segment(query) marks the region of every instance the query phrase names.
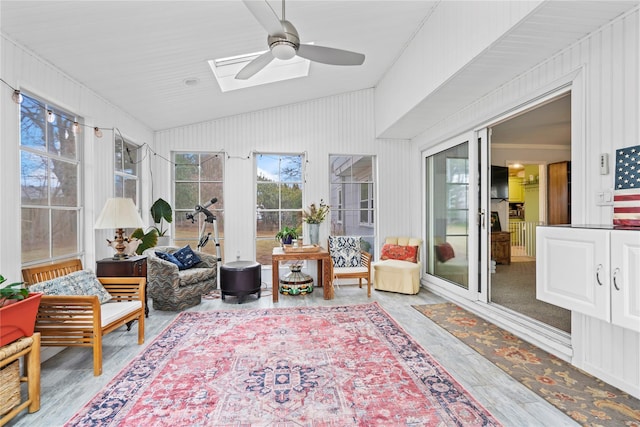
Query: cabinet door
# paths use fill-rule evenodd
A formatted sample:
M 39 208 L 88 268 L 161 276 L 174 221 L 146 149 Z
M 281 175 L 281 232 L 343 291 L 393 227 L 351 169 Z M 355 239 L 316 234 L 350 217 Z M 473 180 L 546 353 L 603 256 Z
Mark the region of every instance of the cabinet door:
M 640 332 L 640 231 L 611 231 L 611 273 L 612 323 Z
M 609 231 L 538 226 L 537 231 L 537 252 L 536 293 L 538 299 L 558 306 L 610 322 L 609 259 Z
M 509 202 L 524 202 L 524 194 L 522 182 L 523 182 L 522 178 L 514 177 L 509 177 L 508 183 L 509 189 Z

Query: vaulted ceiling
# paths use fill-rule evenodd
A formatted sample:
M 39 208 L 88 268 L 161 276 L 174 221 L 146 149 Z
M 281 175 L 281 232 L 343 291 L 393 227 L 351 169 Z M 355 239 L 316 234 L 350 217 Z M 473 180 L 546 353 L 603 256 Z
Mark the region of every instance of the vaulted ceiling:
M 437 1 L 286 1 L 286 18 L 295 25 L 303 42 L 359 52 L 367 55 L 363 66 L 335 66 L 311 63 L 308 77 L 222 93 L 206 60 L 267 50 L 266 32 L 241 1 L 4 1 L 0 3 L 1 30 L 9 38 L 34 52 L 115 105 L 120 107 L 153 129 L 159 130 L 326 96 L 373 87 L 400 54 Z M 270 0 L 270 4 L 279 16 L 282 3 L 278 0 Z M 186 80 L 197 81 L 195 85 L 185 85 Z
M 429 25 L 429 16 L 444 0 L 381 1 L 293 0 L 286 1 L 286 18 L 295 25 L 303 42 L 360 52 L 367 56 L 363 65 L 346 67 L 311 63 L 309 76 L 230 92 L 221 92 L 206 60 L 266 50 L 266 33 L 241 0 L 221 1 L 125 1 L 1 0 L 0 5 L 0 30 L 4 36 L 25 47 L 154 130 L 160 130 L 376 86 L 423 25 Z M 553 1 L 544 2 L 530 16 L 475 58 L 398 120 L 383 136 L 395 138 L 409 138 L 569 45 L 630 8 L 637 7 L 637 1 Z M 276 14 L 281 15 L 281 0 L 268 0 Z

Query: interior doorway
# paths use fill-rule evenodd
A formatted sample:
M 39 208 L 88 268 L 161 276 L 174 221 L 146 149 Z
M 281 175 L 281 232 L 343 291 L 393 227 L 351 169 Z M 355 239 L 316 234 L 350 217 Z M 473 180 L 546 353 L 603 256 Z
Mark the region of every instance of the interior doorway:
M 490 154 L 492 169 L 492 194 L 497 189 L 491 200 L 492 226 L 496 220 L 498 225 L 491 228 L 491 272 L 489 279 L 489 299 L 492 303 L 568 333 L 571 333 L 571 312 L 536 299 L 536 253 L 535 230 L 538 225 L 549 223 L 550 206 L 557 210 L 559 204 L 570 211 L 570 198 L 560 202 L 555 194 L 555 170 L 550 165 L 559 164 L 570 165 L 571 155 L 571 93 L 567 92 L 546 102 L 507 119 L 491 127 Z M 566 176 L 567 191 L 570 191 L 570 176 Z M 554 180 L 550 180 L 549 170 L 553 174 Z

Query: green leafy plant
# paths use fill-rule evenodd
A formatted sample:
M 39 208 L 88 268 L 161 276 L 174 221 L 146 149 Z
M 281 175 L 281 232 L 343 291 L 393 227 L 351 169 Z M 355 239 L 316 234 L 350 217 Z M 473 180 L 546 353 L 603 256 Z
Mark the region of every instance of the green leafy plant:
M 0 306 L 4 306 L 7 300 L 22 300 L 28 297 L 29 293 L 28 289 L 22 287 L 23 282 L 16 282 L 8 285 L 4 287 L 0 288 Z M 7 280 L 0 274 L 0 285 Z
M 279 240 L 283 242 L 288 241 L 290 242 L 291 239 L 296 239 L 299 237 L 299 233 L 296 228 L 293 228 L 285 226 L 275 235 L 275 240 Z
M 163 221 L 168 223 L 172 223 L 173 217 L 172 207 L 168 202 L 161 198 L 158 198 L 153 204 L 150 209 L 153 220 L 156 226 L 151 227 L 156 231 L 158 236 L 164 236 L 168 229 L 164 229 L 163 225 Z
M 134 230 L 130 236 L 130 238 L 135 238 L 141 240 L 141 244 L 137 247 L 136 252 L 138 255 L 142 254 L 144 250 L 156 246 L 158 241 L 158 230 L 154 227 L 146 233 L 140 228 Z

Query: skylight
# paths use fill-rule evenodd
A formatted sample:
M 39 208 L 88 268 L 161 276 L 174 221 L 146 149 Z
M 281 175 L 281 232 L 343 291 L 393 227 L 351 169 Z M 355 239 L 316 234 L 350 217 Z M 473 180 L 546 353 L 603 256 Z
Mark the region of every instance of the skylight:
M 268 65 L 252 77 L 246 80 L 238 80 L 233 77 L 249 62 L 266 51 L 247 54 L 217 59 L 207 61 L 223 93 L 224 92 L 235 90 L 291 79 L 308 76 L 310 61 L 297 56 L 289 60 L 284 61 L 276 58 Z

